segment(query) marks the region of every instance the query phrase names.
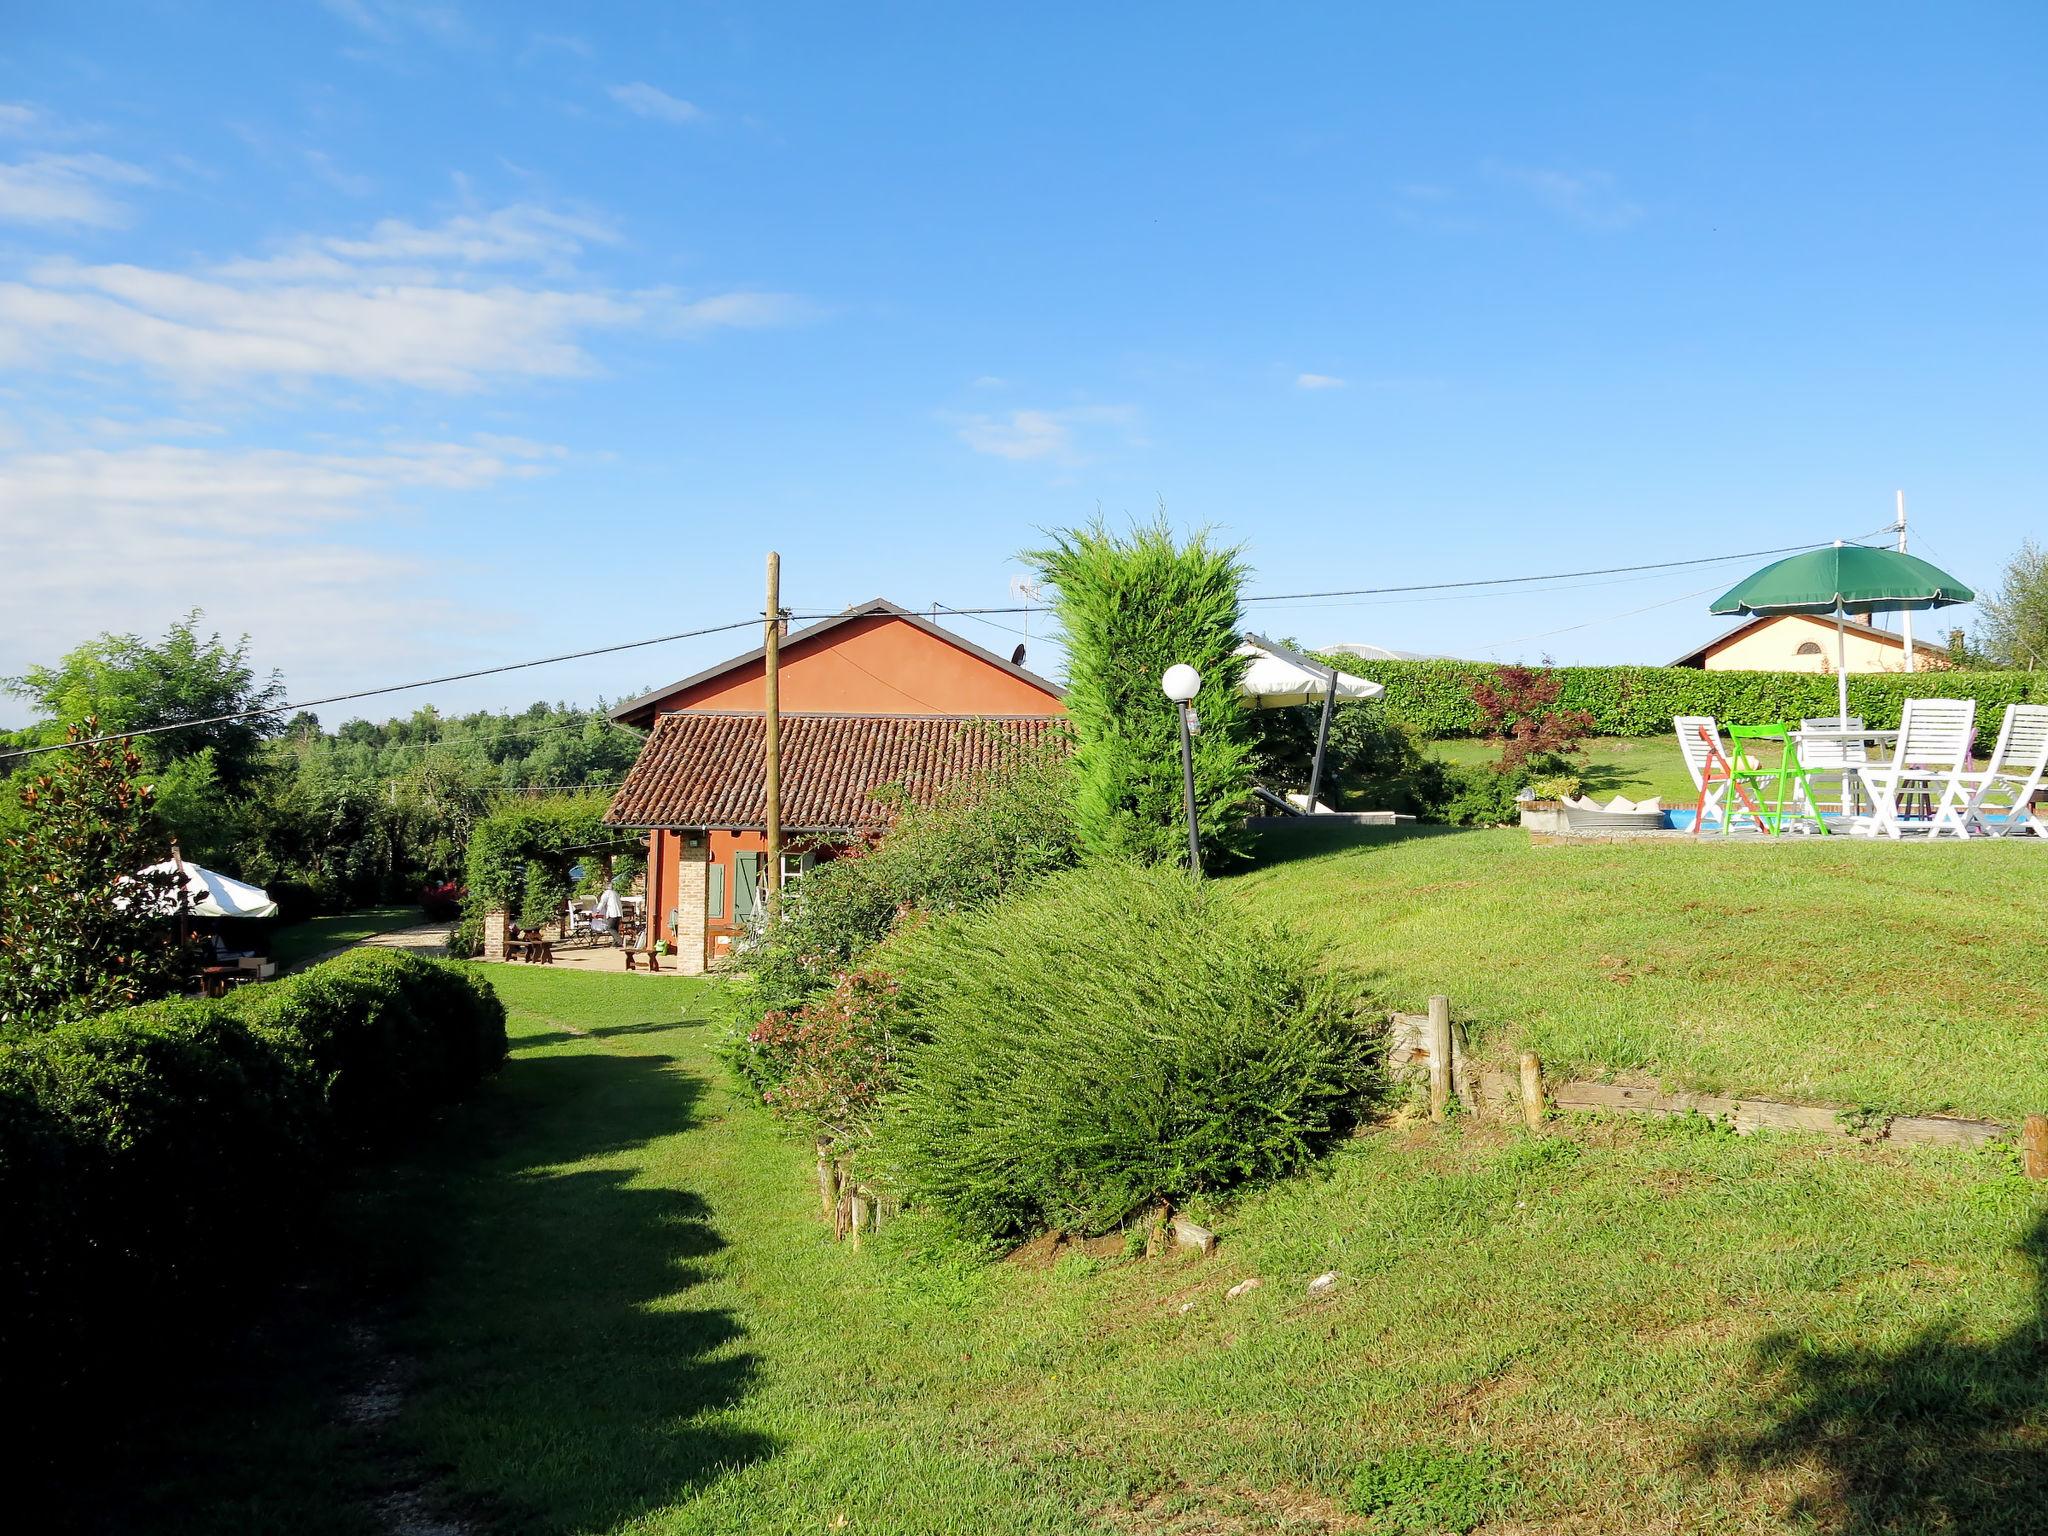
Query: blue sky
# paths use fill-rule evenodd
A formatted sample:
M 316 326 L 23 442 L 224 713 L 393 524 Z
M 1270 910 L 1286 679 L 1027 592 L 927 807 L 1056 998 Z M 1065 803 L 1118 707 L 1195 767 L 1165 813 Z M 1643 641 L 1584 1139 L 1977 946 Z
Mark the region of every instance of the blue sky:
M 195 603 L 306 696 L 736 619 L 758 610 L 763 551 L 781 549 L 789 603 L 816 612 L 882 593 L 912 606 L 1002 604 L 1039 529 L 1153 512 L 1244 542 L 1258 592 L 1392 585 L 1709 555 L 1871 532 L 1905 488 L 1918 550 L 1980 585 L 2043 519 L 2048 368 L 2048 13 L 2035 6 L 954 7 L 427 4 L 390 0 L 5 7 L 0 74 L 0 674 L 111 628 L 151 630 Z M 1704 606 L 1741 566 L 1474 599 L 1258 606 L 1271 633 L 1513 659 L 1662 661 L 1716 629 Z M 369 713 L 618 696 L 682 675 L 736 647 L 716 639 L 390 699 Z M 960 619 L 962 632 L 1007 649 L 1015 637 Z

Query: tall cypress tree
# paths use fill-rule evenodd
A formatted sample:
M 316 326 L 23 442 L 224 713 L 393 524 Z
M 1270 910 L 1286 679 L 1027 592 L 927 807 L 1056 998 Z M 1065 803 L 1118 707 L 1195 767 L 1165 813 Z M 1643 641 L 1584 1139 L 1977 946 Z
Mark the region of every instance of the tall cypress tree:
M 1161 675 L 1176 662 L 1192 665 L 1203 677 L 1196 705 L 1202 729 L 1193 744 L 1198 818 L 1205 853 L 1231 855 L 1243 850 L 1241 821 L 1251 801 L 1253 749 L 1239 686 L 1246 662 L 1233 654 L 1241 635 L 1240 589 L 1246 572 L 1237 547 L 1218 547 L 1201 531 L 1178 543 L 1163 518 L 1118 537 L 1100 524 L 1057 533 L 1050 547 L 1025 554 L 1051 589 L 1068 650 L 1067 708 L 1076 739 L 1077 823 L 1083 846 L 1093 855 L 1147 862 L 1186 862 L 1186 839 L 1175 706 L 1162 694 Z

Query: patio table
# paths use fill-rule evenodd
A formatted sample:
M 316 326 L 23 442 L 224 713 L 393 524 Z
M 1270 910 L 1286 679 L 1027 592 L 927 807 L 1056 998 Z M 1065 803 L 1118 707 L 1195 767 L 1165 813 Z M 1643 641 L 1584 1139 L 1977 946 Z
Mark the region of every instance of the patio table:
M 1896 744 L 1901 733 L 1897 730 L 1844 729 L 1843 728 L 1803 728 L 1790 734 L 1803 744 L 1807 740 L 1844 743 L 1859 742 L 1879 746 Z M 1933 814 L 1932 798 L 1928 790 L 1922 789 L 1909 792 L 1901 798 L 1900 811 L 1902 819 L 1929 820 Z M 1868 764 L 1850 766 L 1860 781 L 1863 767 L 1890 767 L 1891 757 L 1873 754 Z

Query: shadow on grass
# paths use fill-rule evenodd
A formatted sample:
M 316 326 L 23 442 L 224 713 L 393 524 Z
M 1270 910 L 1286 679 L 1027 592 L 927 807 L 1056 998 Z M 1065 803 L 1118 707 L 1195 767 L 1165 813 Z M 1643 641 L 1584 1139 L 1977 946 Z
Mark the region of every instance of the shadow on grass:
M 758 1368 L 729 1309 L 691 1304 L 707 1265 L 724 1247 L 701 1196 L 648 1173 L 667 1139 L 694 1127 L 707 1085 L 662 1054 L 592 1053 L 513 1058 L 486 1093 L 449 1116 L 405 1159 L 362 1173 L 335 1198 L 293 1285 L 267 1279 L 228 1338 L 212 1336 L 175 1370 L 155 1372 L 99 1424 L 93 1461 L 123 1468 L 117 1483 L 77 1466 L 51 1494 L 61 1513 L 37 1529 L 360 1536 L 393 1528 L 384 1500 L 399 1491 L 493 1532 L 615 1528 L 677 1501 L 725 1473 L 774 1454 L 774 1441 L 718 1420 L 746 1396 Z
M 742 1401 L 757 1371 L 756 1356 L 736 1346 L 745 1332 L 733 1312 L 690 1304 L 706 1260 L 724 1249 L 699 1195 L 646 1179 L 648 1144 L 691 1128 L 707 1084 L 659 1057 L 606 1054 L 528 1058 L 509 1066 L 506 1087 L 522 1101 L 524 1126 L 484 1185 L 446 1207 L 451 1249 L 396 1332 L 424 1364 L 420 1389 L 398 1426 L 460 1489 L 484 1495 L 496 1523 L 534 1529 L 611 1528 L 674 1502 L 724 1473 L 767 1457 L 776 1448 L 767 1437 L 717 1422 L 717 1413 Z M 633 1153 L 628 1167 L 590 1168 L 590 1158 Z M 643 1033 L 649 1025 L 590 1033 Z
M 1932 1531 L 1988 1536 L 2048 1529 L 2048 1216 L 2042 1216 L 2017 1246 L 2036 1273 L 2035 1315 L 2013 1332 L 1988 1342 L 1969 1340 L 1947 1326 L 1927 1330 L 1900 1347 L 1809 1350 L 1787 1335 L 1768 1339 L 1759 1347 L 1758 1372 L 1771 1386 L 1761 1409 L 1769 1423 L 1755 1434 L 1718 1436 L 1698 1447 L 1705 1463 L 1750 1472 L 1791 1470 L 1813 1480 L 1792 1513 L 1799 1525 L 1853 1536 Z
M 522 1035 L 510 1041 L 510 1049 L 515 1055 L 583 1039 L 598 1039 L 660 1033 L 685 1028 L 699 1027 L 710 1021 L 698 1016 L 685 1016 L 679 1019 L 654 1021 L 593 1028 L 578 1032 L 564 1031 Z
M 1474 829 L 1413 822 L 1385 828 L 1343 824 L 1332 825 L 1315 817 L 1278 818 L 1258 828 L 1251 842 L 1251 858 L 1245 869 L 1256 870 L 1358 849 L 1385 846 L 1421 838 L 1469 835 Z

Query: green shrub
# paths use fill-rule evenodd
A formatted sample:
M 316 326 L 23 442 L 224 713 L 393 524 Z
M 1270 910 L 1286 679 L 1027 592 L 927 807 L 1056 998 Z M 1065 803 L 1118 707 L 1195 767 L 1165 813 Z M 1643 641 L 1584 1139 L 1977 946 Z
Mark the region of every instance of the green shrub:
M 1589 712 L 1596 735 L 1643 738 L 1668 733 L 1677 714 L 1701 714 L 1741 723 L 1765 723 L 1833 715 L 1837 710 L 1836 681 L 1832 674 L 1712 671 L 1702 669 L 1612 666 L 1552 668 L 1559 685 L 1556 708 Z M 1498 676 L 1500 669 L 1490 664 L 1458 661 L 1371 661 L 1333 653 L 1319 658 L 1345 672 L 1382 682 L 1387 693 L 1371 707 L 1427 738 L 1469 737 L 1483 731 L 1482 711 L 1472 695 L 1473 682 Z M 1854 675 L 1849 678 L 1850 709 L 1875 728 L 1896 728 L 1904 700 L 1910 697 L 1974 698 L 1981 716 L 1995 716 L 2008 703 L 2048 703 L 2048 672 L 1932 670 L 1916 672 Z
M 1357 1471 L 1349 1494 L 1355 1512 L 1375 1517 L 1375 1529 L 1423 1536 L 1427 1533 L 1450 1532 L 1462 1536 L 1508 1508 L 1521 1492 L 1508 1463 L 1495 1453 L 1435 1447 L 1403 1447 L 1369 1461 Z
M 1518 820 L 1519 806 L 1515 797 L 1521 785 L 1520 775 L 1502 773 L 1487 765 L 1445 765 L 1444 781 L 1447 792 L 1443 800 L 1423 813 L 1428 819 L 1456 826 L 1490 826 L 1507 824 Z
M 843 973 L 831 991 L 799 1009 L 770 1011 L 747 1035 L 748 1050 L 741 1054 L 742 1073 L 761 1091 L 764 1102 L 781 1118 L 809 1134 L 841 1139 L 858 1138 L 866 1132 L 876 1102 L 894 1080 L 896 981 L 885 972 L 866 970 Z
M 1388 717 L 1376 703 L 1353 701 L 1337 705 L 1332 714 L 1319 797 L 1337 810 L 1376 810 L 1432 816 L 1452 792 L 1445 764 L 1425 754 L 1414 731 Z M 1311 778 L 1320 716 L 1320 705 L 1261 710 L 1250 716 L 1259 776 L 1270 787 L 1305 791 Z
M 1172 870 L 1093 865 L 1054 877 L 1015 901 L 902 933 L 881 952 L 901 976 L 902 1086 L 883 1104 L 875 1162 L 914 1200 L 933 1207 L 963 1233 L 984 1240 L 1009 1239 L 1048 1227 L 1095 1233 L 1162 1198 L 1172 1200 L 1297 1170 L 1354 1115 L 1374 1079 L 1366 1034 L 1353 1015 L 1349 993 L 1301 938 L 1249 917 L 1216 888 Z
M 1083 847 L 1095 856 L 1185 864 L 1187 841 L 1176 707 L 1162 695 L 1161 678 L 1171 665 L 1186 663 L 1202 674 L 1197 706 L 1202 728 L 1194 743 L 1197 813 L 1203 846 L 1218 857 L 1243 849 L 1242 818 L 1252 802 L 1252 746 L 1246 708 L 1237 691 L 1246 663 L 1234 654 L 1240 642 L 1242 563 L 1237 550 L 1212 546 L 1201 533 L 1179 544 L 1162 520 L 1117 539 L 1100 524 L 1056 535 L 1052 547 L 1026 554 L 1054 590 L 1053 606 L 1064 627 L 1069 670 L 1065 701 L 1076 739 L 1077 826 Z
M 794 1008 L 834 984 L 837 975 L 857 965 L 906 910 L 948 914 L 986 905 L 1076 861 L 1071 765 L 1063 750 L 1020 755 L 987 777 L 953 786 L 929 806 L 906 806 L 890 831 L 875 844 L 817 866 L 788 896 L 780 923 L 746 959 L 753 986 L 734 990 L 733 1003 L 748 1030 L 765 1012 Z
M 496 1067 L 504 1052 L 504 1010 L 486 984 L 448 965 L 393 951 L 367 949 L 228 999 L 162 1001 L 0 1039 L 0 1320 L 0 1366 L 13 1383 L 61 1384 L 137 1347 L 199 1291 L 227 1280 L 248 1288 L 275 1266 L 296 1219 L 316 1203 L 340 1151 L 382 1140 L 464 1091 Z
M 228 999 L 229 1006 L 254 1024 L 301 1040 L 326 1087 L 328 1118 L 336 1134 L 355 1144 L 376 1145 L 405 1132 L 428 1110 L 456 1099 L 497 1067 L 507 1050 L 504 1009 L 493 990 L 476 973 L 389 948 L 358 948 L 273 986 L 245 989 Z

